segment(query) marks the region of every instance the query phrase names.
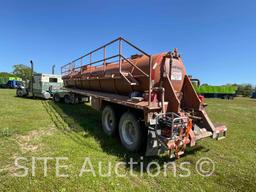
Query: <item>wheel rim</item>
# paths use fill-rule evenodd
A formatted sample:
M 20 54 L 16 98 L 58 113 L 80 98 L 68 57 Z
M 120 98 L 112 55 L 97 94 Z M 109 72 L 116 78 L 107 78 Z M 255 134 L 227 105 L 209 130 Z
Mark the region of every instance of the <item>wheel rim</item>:
M 18 96 L 22 96 L 22 91 L 20 90 L 18 90 Z
M 137 133 L 136 128 L 133 123 L 132 121 L 128 120 L 124 121 L 124 122 L 122 126 L 122 132 L 123 138 L 126 144 L 127 143 L 129 145 L 131 145 L 135 143 L 137 138 Z
M 105 126 L 107 130 L 108 131 L 112 131 L 113 129 L 113 117 L 111 112 L 109 110 L 105 115 L 105 119 L 104 120 Z

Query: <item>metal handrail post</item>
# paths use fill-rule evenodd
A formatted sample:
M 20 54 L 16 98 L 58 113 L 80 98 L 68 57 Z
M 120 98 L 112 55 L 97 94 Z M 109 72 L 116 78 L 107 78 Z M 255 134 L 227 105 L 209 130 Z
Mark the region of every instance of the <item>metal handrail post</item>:
M 82 72 L 82 70 L 83 62 L 81 57 L 80 70 L 81 74 Z
M 92 53 L 90 53 L 90 75 L 91 77 L 92 64 L 91 65 L 92 61 Z
M 152 85 L 152 69 L 151 71 L 152 67 L 152 58 L 153 57 L 149 56 L 149 99 L 148 104 L 150 108 L 151 104 L 151 99 Z
M 106 65 L 106 46 L 104 46 L 104 73 L 105 75 Z
M 118 43 L 119 49 L 119 70 L 120 74 L 122 69 L 121 68 L 121 61 L 122 47 L 122 41 L 121 43 L 122 39 L 120 37 L 119 41 L 119 45 Z

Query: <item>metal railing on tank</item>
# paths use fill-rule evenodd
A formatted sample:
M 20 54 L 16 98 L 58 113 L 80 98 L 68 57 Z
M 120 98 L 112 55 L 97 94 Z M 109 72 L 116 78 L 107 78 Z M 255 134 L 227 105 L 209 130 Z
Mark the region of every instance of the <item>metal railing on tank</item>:
M 92 72 L 92 67 L 96 67 L 103 66 L 104 70 L 104 74 L 106 69 L 107 63 L 107 61 L 112 60 L 117 57 L 117 61 L 119 64 L 119 72 L 121 76 L 123 76 L 128 82 L 128 79 L 123 75 L 122 68 L 122 64 L 124 61 L 135 68 L 136 69 L 143 75 L 148 78 L 149 82 L 149 95 L 150 97 L 152 90 L 151 74 L 152 64 L 152 60 L 151 55 L 148 54 L 127 40 L 121 37 L 118 38 L 92 51 L 80 57 L 61 67 L 61 72 L 62 76 L 68 75 L 72 73 L 77 73 L 82 72 L 82 68 L 87 68 L 89 65 L 90 71 L 90 76 Z M 146 73 L 129 59 L 123 56 L 123 44 L 125 44 L 133 48 L 138 51 L 143 55 L 147 56 L 148 57 L 149 67 L 149 74 Z M 107 48 L 108 48 L 115 43 L 118 43 L 118 53 L 108 57 L 106 56 Z M 98 52 L 103 50 L 103 58 L 95 61 L 92 60 L 92 56 Z M 151 99 L 149 96 L 148 105 L 150 106 L 151 104 Z M 84 59 L 85 61 L 87 57 L 87 60 L 89 57 L 89 61 L 88 63 L 84 63 Z M 99 63 L 103 63 L 101 64 L 99 66 Z M 78 65 L 77 63 L 79 63 L 79 67 Z

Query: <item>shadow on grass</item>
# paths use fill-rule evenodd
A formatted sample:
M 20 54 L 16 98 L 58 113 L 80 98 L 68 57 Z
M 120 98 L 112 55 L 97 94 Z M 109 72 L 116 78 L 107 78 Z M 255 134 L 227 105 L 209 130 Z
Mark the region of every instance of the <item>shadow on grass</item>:
M 119 139 L 118 135 L 110 137 L 105 134 L 101 128 L 100 113 L 89 106 L 84 104 L 70 105 L 62 103 L 55 103 L 52 101 L 42 101 L 43 104 L 56 126 L 58 128 L 62 131 L 69 137 L 76 142 L 86 147 L 95 148 L 83 141 L 89 136 L 93 136 L 99 143 L 101 147 L 105 153 L 117 156 L 123 161 L 127 163 L 131 160 L 129 159 L 133 157 L 133 161 L 140 162 L 141 158 L 144 154 L 145 150 L 139 153 L 133 153 L 129 152 L 123 148 Z M 161 166 L 165 163 L 170 161 L 170 158 L 167 156 L 155 156 L 153 157 L 143 157 L 143 161 L 146 165 L 150 162 L 155 161 Z M 187 150 L 186 155 L 192 155 L 201 150 L 205 150 L 205 148 L 200 145 L 192 149 Z M 70 134 L 70 131 L 75 133 L 76 132 L 84 132 L 84 138 L 77 134 Z M 59 116 L 61 119 L 56 116 L 56 111 Z M 137 168 L 139 172 L 139 165 Z M 67 126 L 65 129 L 65 123 Z M 62 122 L 60 121 L 64 121 L 64 124 Z
M 21 99 L 34 100 L 40 100 L 45 101 L 48 100 L 43 98 L 37 97 L 35 97 L 34 95 L 34 97 L 30 95 L 28 96 L 20 97 L 16 95 L 13 96 L 16 98 Z

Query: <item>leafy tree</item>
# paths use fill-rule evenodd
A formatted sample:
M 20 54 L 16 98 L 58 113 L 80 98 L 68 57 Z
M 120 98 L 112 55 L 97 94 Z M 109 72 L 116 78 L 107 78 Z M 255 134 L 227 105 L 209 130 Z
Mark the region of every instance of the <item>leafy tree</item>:
M 21 64 L 17 64 L 13 66 L 13 74 L 23 79 L 24 80 L 28 80 L 30 79 L 32 74 L 31 72 L 31 68 L 25 65 Z
M 253 91 L 253 86 L 250 84 L 241 84 L 243 85 L 238 85 L 238 89 L 237 94 L 240 95 L 244 96 L 245 97 L 250 97 L 252 95 Z
M 0 72 L 0 77 L 3 78 L 15 77 L 16 76 L 10 73 L 4 72 Z

